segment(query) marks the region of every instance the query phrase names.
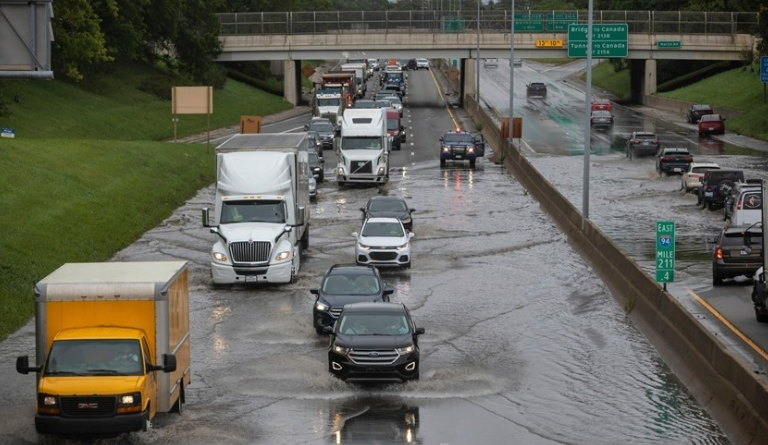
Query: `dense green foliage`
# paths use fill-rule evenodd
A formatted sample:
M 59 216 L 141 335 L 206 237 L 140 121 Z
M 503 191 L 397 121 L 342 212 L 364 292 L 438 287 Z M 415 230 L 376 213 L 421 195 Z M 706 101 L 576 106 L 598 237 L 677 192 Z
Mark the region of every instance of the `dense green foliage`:
M 105 261 L 165 219 L 177 208 L 214 180 L 213 150 L 204 144 L 161 142 L 173 137 L 170 103 L 138 89 L 148 79 L 167 81 L 169 75 L 162 71 L 138 64 L 120 64 L 116 71 L 94 76 L 88 83 L 73 84 L 65 81 L 17 81 L 0 83 L 0 95 L 18 95 L 20 102 L 10 101 L 11 117 L 0 119 L 0 126 L 14 128 L 17 137 L 0 139 L 0 155 L 3 159 L 3 179 L 0 183 L 0 202 L 4 203 L 0 217 L 0 267 L 3 277 L 0 281 L 0 340 L 29 320 L 33 313 L 33 285 L 65 262 Z M 231 81 L 221 91 L 214 91 L 214 113 L 211 118 L 212 128 L 238 124 L 241 115 L 266 115 L 291 107 L 283 99 Z M 207 129 L 207 115 L 181 115 L 178 127 L 179 136 L 202 133 Z

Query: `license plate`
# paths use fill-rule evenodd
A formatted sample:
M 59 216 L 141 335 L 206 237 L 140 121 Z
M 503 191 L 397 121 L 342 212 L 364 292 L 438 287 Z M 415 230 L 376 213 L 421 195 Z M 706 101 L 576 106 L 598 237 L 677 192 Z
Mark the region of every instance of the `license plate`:
M 460 155 L 455 155 L 455 159 L 460 159 L 463 157 Z
M 683 170 L 680 168 L 674 168 L 673 171 L 676 172 L 680 172 Z
M 245 278 L 245 282 L 258 282 L 258 276 L 253 275 L 255 276 L 246 275 Z
M 647 142 L 643 142 L 642 145 L 648 145 L 650 144 L 646 141 Z
M 708 197 L 712 197 L 713 195 L 713 193 L 711 192 L 706 192 L 705 191 L 704 196 Z
M 710 131 L 713 131 L 715 129 L 711 127 L 707 129 Z

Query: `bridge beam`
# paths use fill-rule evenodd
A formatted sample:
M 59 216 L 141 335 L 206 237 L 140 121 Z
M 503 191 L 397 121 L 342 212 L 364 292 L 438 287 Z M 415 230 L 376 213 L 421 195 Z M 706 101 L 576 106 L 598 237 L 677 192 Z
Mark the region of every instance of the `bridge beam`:
M 654 94 L 657 90 L 657 63 L 655 59 L 636 59 L 629 60 L 630 84 L 631 101 L 638 103 L 645 103 L 645 97 Z
M 465 103 L 464 99 L 466 95 L 474 96 L 476 92 L 476 58 L 465 58 L 461 59 L 460 82 L 459 84 L 461 89 L 459 93 L 461 107 Z
M 301 65 L 301 61 L 299 60 L 288 59 L 283 61 L 284 85 L 284 99 L 295 106 L 300 104 L 302 99 L 301 88 L 301 75 L 300 71 L 297 67 Z

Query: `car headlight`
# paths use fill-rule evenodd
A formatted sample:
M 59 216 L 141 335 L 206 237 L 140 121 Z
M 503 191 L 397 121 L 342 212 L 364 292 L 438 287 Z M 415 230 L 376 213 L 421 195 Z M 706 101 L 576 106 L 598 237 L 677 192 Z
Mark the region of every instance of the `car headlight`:
M 316 301 L 315 308 L 319 311 L 327 311 L 329 308 L 329 306 L 325 304 L 318 301 L 317 303 Z
M 383 175 L 387 172 L 386 171 L 385 167 L 379 167 L 378 171 L 378 175 Z
M 60 414 L 60 408 L 57 396 L 41 393 L 37 397 L 38 402 L 37 405 L 38 413 L 43 414 Z
M 334 352 L 340 355 L 346 356 L 350 352 L 351 348 L 342 347 L 334 344 L 333 348 L 333 352 Z
M 443 146 L 442 149 L 443 152 L 448 152 L 450 151 L 450 147 L 448 146 Z
M 409 244 L 407 241 L 405 244 L 398 246 L 397 245 L 397 249 L 404 249 L 408 248 Z
M 290 258 L 291 254 L 291 252 L 289 251 L 284 251 L 279 253 L 274 257 L 275 261 L 282 261 Z
M 136 413 L 141 411 L 142 407 L 141 394 L 137 392 L 137 393 L 124 394 L 119 396 L 118 399 L 117 411 L 119 414 L 132 413 Z
M 414 345 L 410 345 L 402 348 L 396 348 L 396 352 L 401 355 L 412 353 L 415 349 Z
M 214 252 L 213 251 L 212 256 L 215 261 L 222 262 L 228 262 L 228 258 L 226 254 L 221 252 Z
M 339 166 L 338 168 L 337 175 L 340 176 L 344 176 L 345 174 L 345 168 L 343 166 Z
M 468 152 L 470 153 L 474 152 L 474 147 L 468 147 Z
M 357 245 L 358 248 L 361 249 L 366 250 L 370 247 L 360 242 L 358 242 Z

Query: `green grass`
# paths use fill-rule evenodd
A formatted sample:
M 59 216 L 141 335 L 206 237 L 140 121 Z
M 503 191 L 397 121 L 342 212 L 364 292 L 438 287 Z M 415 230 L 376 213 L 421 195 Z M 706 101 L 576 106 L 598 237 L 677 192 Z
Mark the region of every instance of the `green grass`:
M 94 80 L 85 88 L 59 81 L 0 81 L 0 89 L 7 99 L 19 92 L 21 103 L 11 102 L 12 117 L 0 117 L 0 126 L 15 128 L 16 138 L 0 138 L 0 156 L 3 160 L 3 179 L 0 183 L 0 202 L 4 203 L 0 217 L 0 268 L 2 279 L 0 283 L 0 340 L 28 321 L 33 314 L 33 285 L 65 262 L 104 262 L 157 225 L 199 190 L 214 182 L 214 160 L 211 151 L 203 144 L 178 144 L 161 141 L 173 137 L 169 103 L 135 89 L 143 75 L 160 75 L 152 69 L 135 67 Z M 290 107 L 281 97 L 269 95 L 235 82 L 228 82 L 225 90 L 214 92 L 214 111 L 210 127 L 219 127 L 238 123 L 242 114 L 265 115 Z M 207 124 L 205 116 L 182 115 L 178 136 L 205 132 Z
M 620 98 L 625 99 L 630 98 L 630 85 L 629 70 L 623 70 L 615 73 L 612 63 L 603 62 L 593 67 L 592 72 L 592 84 L 609 91 Z M 586 74 L 582 74 L 581 79 L 586 81 Z
M 768 105 L 764 101 L 764 86 L 760 81 L 759 73 L 738 68 L 724 72 L 688 86 L 673 91 L 657 94 L 661 97 L 709 104 L 716 107 L 724 107 L 738 110 L 742 112 L 739 116 L 729 119 L 726 123 L 726 130 L 763 140 L 768 140 Z

